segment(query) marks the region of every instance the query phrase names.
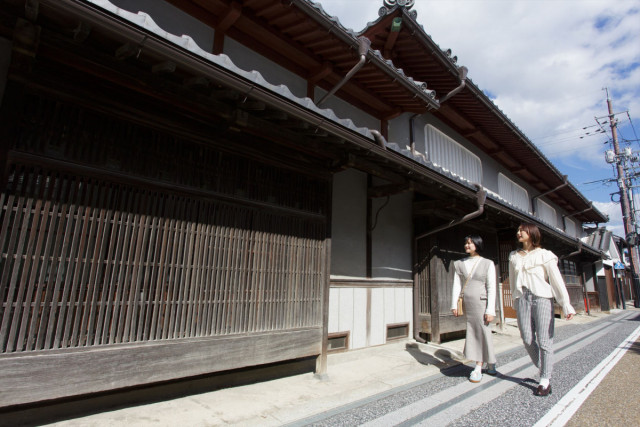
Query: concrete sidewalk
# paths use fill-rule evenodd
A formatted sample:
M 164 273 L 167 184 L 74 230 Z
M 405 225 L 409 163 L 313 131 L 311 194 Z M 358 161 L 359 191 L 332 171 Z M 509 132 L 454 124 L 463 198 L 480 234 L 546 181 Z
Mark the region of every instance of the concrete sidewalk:
M 442 369 L 462 363 L 469 363 L 462 355 L 464 338 L 439 345 L 429 343 L 422 344 L 412 340 L 400 341 L 376 347 L 328 355 L 328 379 L 320 380 L 312 373 L 308 373 L 187 396 L 159 402 L 124 408 L 51 424 L 58 426 L 118 426 L 125 425 L 148 426 L 214 426 L 219 425 L 268 426 L 278 426 L 318 414 L 425 379 L 437 373 Z M 509 319 L 503 330 L 499 330 L 493 335 L 496 354 L 521 346 L 519 333 L 514 319 Z M 609 315 L 607 313 L 594 313 L 590 315 L 578 315 L 571 321 L 556 319 L 556 328 L 572 323 L 587 323 Z

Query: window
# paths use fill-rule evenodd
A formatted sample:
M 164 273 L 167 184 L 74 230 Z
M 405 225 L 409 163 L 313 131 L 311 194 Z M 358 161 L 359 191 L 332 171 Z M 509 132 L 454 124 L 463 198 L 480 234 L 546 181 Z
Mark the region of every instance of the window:
M 555 227 L 557 227 L 557 217 L 555 209 L 551 207 L 551 206 L 540 199 L 536 199 L 537 209 L 537 216 L 542 220 Z
M 409 323 L 403 323 L 401 324 L 395 324 L 387 325 L 387 341 L 404 338 L 408 337 L 409 331 Z
M 559 263 L 559 268 L 567 285 L 580 285 L 580 278 L 577 270 L 577 266 L 575 262 L 566 260 L 561 260 Z
M 503 174 L 499 172 L 498 179 L 498 192 L 500 196 L 508 202 L 526 212 L 530 212 L 529 205 L 529 198 L 526 190 L 508 178 Z
M 425 133 L 427 157 L 433 164 L 441 167 L 449 171 L 454 174 L 473 182 L 482 183 L 482 173 L 481 162 L 479 158 L 454 140 L 443 133 L 431 125 L 425 125 Z
M 338 332 L 336 333 L 332 333 L 328 335 L 328 351 L 331 352 L 342 350 L 347 350 L 349 347 L 349 332 Z

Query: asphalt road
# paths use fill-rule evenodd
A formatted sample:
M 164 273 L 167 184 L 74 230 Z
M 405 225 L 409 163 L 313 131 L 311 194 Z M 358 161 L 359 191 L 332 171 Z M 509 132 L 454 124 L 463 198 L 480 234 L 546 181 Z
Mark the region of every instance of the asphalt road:
M 533 395 L 537 382 L 526 378 L 537 378 L 537 370 L 521 347 L 498 355 L 498 377 L 485 376 L 481 384 L 472 384 L 467 380 L 472 367 L 465 365 L 454 367 L 432 377 L 420 385 L 379 398 L 374 397 L 338 414 L 334 412 L 325 418 L 317 416 L 307 422 L 302 420 L 294 425 L 333 426 L 388 426 L 392 425 L 407 426 L 419 425 L 440 426 L 530 426 L 563 425 L 578 426 L 635 425 L 640 404 L 640 383 L 636 380 L 640 367 L 640 345 L 637 339 L 640 332 L 640 315 L 636 312 L 624 312 L 590 323 L 556 328 L 554 373 L 552 380 L 553 392 L 550 396 L 540 397 Z

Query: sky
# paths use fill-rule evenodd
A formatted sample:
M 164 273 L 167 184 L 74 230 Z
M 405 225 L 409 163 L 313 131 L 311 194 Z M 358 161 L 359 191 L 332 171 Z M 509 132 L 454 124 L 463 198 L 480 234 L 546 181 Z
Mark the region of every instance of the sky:
M 630 147 L 633 152 L 640 152 L 640 16 L 640 0 L 416 0 L 412 10 L 417 11 L 417 21 L 442 49 L 450 49 L 458 59 L 457 64 L 469 68 L 468 76 L 551 161 L 562 174 L 566 174 L 573 185 L 603 213 L 611 217 L 606 227 L 624 237 L 621 211 L 618 194 L 615 167 L 605 161 L 605 150 L 613 149 L 611 131 L 608 120 L 607 92 L 610 98 L 617 123 L 620 148 Z M 316 0 L 329 15 L 336 16 L 345 27 L 360 31 L 371 21 L 376 21 L 384 0 Z M 640 171 L 640 163 L 630 163 Z M 636 197 L 640 209 L 640 191 Z

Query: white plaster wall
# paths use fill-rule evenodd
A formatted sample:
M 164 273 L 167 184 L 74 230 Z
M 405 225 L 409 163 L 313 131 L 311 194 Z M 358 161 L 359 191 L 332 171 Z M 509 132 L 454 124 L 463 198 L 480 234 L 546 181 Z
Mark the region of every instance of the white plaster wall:
M 390 197 L 388 202 L 385 206 L 386 198 L 382 197 L 374 199 L 372 204 L 374 221 L 377 212 L 377 223 L 372 233 L 372 276 L 377 279 L 395 279 L 412 280 L 412 237 L 413 229 L 412 206 L 412 194 L 408 192 L 395 195 Z
M 257 70 L 268 83 L 275 85 L 284 85 L 297 97 L 302 98 L 306 96 L 306 81 L 302 78 L 284 68 L 242 45 L 227 36 L 224 43 L 224 52 L 232 61 L 236 66 L 246 71 Z
M 367 177 L 364 173 L 353 170 L 347 170 L 334 175 L 333 192 L 331 273 L 332 278 L 366 278 L 366 225 Z M 412 280 L 412 193 L 403 193 L 389 197 L 388 203 L 385 197 L 373 199 L 372 206 L 374 221 L 377 213 L 377 221 L 372 234 L 372 275 L 374 279 Z M 375 185 L 387 183 L 375 180 Z
M 365 127 L 371 129 L 380 130 L 380 121 L 374 117 L 346 102 L 341 99 L 334 94 L 326 99 L 319 107 L 333 110 L 337 117 L 344 119 L 351 119 L 356 127 Z M 314 100 L 317 104 L 327 93 L 324 89 L 316 87 L 314 94 Z
M 351 169 L 334 174 L 333 189 L 333 203 L 331 231 L 332 238 L 331 259 L 331 276 L 356 277 L 362 278 L 366 276 L 366 227 L 367 177 L 364 173 Z

